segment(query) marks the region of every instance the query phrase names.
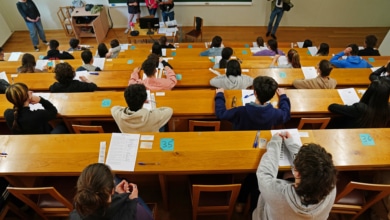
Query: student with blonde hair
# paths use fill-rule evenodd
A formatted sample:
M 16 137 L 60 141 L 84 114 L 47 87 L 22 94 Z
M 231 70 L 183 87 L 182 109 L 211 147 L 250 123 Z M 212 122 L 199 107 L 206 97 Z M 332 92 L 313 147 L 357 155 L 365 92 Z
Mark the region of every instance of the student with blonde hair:
M 272 63 L 270 65 L 271 69 L 272 67 L 285 68 L 301 68 L 300 59 L 300 57 L 298 53 L 295 49 L 290 49 L 287 54 L 287 59 L 288 63 L 286 64 L 279 64 L 277 67 L 275 64 L 277 60 L 278 62 L 280 55 L 281 54 L 276 54 L 273 59 Z

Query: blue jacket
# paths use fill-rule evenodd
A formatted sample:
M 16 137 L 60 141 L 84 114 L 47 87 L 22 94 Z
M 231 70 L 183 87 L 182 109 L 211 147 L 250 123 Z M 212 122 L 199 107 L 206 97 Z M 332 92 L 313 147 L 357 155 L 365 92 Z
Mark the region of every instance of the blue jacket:
M 344 60 L 344 59 L 339 60 L 340 57 L 344 56 L 344 52 L 341 52 L 337 54 L 330 59 L 331 64 L 339 68 L 370 68 L 373 66 L 366 61 L 359 56 L 348 56 L 347 59 Z
M 269 130 L 275 125 L 281 124 L 287 122 L 290 118 L 290 102 L 288 97 L 284 94 L 279 97 L 278 109 L 276 109 L 270 104 L 264 106 L 258 105 L 254 103 L 247 104 L 244 106 L 236 107 L 228 110 L 226 109 L 224 93 L 217 93 L 215 97 L 215 113 L 218 119 L 227 120 L 233 123 L 233 130 Z

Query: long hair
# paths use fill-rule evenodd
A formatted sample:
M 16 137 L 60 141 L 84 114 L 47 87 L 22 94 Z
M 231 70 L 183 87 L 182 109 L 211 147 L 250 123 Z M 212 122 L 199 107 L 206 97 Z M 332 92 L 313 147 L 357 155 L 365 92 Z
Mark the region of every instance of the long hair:
M 22 58 L 22 65 L 19 72 L 22 73 L 33 73 L 35 69 L 36 63 L 35 58 L 32 54 L 26 53 L 25 53 Z
M 288 52 L 287 56 L 289 64 L 290 63 L 291 63 L 293 68 L 301 68 L 300 59 L 300 57 L 298 53 L 295 49 L 290 49 Z
M 385 79 L 380 79 L 378 80 L 374 80 L 370 85 L 362 97 L 360 101 L 361 103 L 365 103 L 367 106 L 367 110 L 358 121 L 359 127 L 368 128 L 375 128 L 388 127 L 390 120 L 390 111 L 389 102 L 390 86 Z
M 270 49 L 276 53 L 274 54 L 279 54 L 278 49 L 278 44 L 276 40 L 272 39 L 269 39 L 267 43 Z
M 319 56 L 328 56 L 329 52 L 329 45 L 326 43 L 321 43 L 316 55 Z
M 14 120 L 12 125 L 12 129 L 18 130 L 22 130 L 17 122 L 19 114 L 19 111 L 24 107 L 24 103 L 29 99 L 28 88 L 24 83 L 14 83 L 16 84 L 12 84 L 6 89 L 5 94 L 8 101 L 14 105 L 13 109 L 14 111 Z
M 219 62 L 219 68 L 226 68 L 227 64 L 227 63 L 232 55 L 233 53 L 233 49 L 230 47 L 225 47 L 224 49 L 223 47 L 221 54 L 222 58 Z
M 104 212 L 105 208 L 106 210 L 110 204 L 109 201 L 113 190 L 115 186 L 114 183 L 113 175 L 110 169 L 107 165 L 99 163 L 95 163 L 88 166 L 83 170 L 78 179 L 77 184 L 77 190 L 76 194 L 74 198 L 75 207 L 77 211 L 81 216 L 85 217 L 100 211 Z
M 229 78 L 230 75 L 235 76 L 240 76 L 241 74 L 241 68 L 240 64 L 238 60 L 232 59 L 227 62 L 226 72 L 226 76 L 228 76 Z

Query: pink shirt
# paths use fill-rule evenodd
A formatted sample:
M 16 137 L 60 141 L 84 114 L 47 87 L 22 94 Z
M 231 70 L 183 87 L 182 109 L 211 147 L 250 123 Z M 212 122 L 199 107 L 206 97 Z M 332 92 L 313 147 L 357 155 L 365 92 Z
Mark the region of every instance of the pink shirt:
M 145 80 L 139 79 L 139 73 L 136 71 L 133 72 L 129 81 L 129 85 L 136 84 L 144 84 L 147 89 L 150 90 L 170 90 L 176 85 L 177 81 L 176 76 L 174 72 L 171 68 L 167 67 L 165 68 L 166 74 L 166 78 L 162 78 L 148 77 Z
M 157 5 L 156 0 L 145 0 L 145 2 L 146 6 L 151 5 L 153 6 L 150 8 L 154 8 L 153 9 L 158 7 L 158 3 Z

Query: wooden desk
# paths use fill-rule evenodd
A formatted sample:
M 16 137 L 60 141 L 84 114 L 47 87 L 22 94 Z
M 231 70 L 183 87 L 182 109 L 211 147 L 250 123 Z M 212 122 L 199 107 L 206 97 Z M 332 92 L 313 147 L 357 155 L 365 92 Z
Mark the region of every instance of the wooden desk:
M 93 14 L 89 11 L 85 11 L 85 7 L 81 7 L 83 8 L 75 8 L 72 13 L 71 16 L 71 20 L 72 28 L 75 34 L 77 39 L 85 37 L 95 37 L 97 41 L 97 43 L 99 43 L 103 42 L 108 32 L 109 28 L 108 17 L 107 19 L 106 9 L 104 8 L 99 12 L 95 14 Z M 81 17 L 94 17 L 94 20 L 89 23 L 85 24 L 83 23 L 77 23 L 77 19 Z

